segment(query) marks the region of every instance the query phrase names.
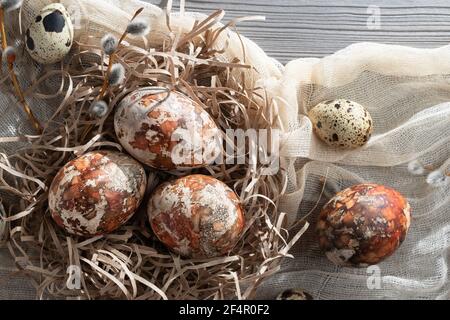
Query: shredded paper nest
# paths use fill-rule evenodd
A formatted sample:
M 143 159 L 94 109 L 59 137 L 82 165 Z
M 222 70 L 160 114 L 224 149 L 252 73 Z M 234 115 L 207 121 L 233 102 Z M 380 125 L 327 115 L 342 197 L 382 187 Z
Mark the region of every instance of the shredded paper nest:
M 305 230 L 307 226 L 291 235 L 286 228 L 286 215 L 278 210 L 278 204 L 287 187 L 286 173 L 282 167 L 277 175 L 263 175 L 260 165 L 247 164 L 211 166 L 199 172 L 211 175 L 226 183 L 237 192 L 245 209 L 247 222 L 245 234 L 229 256 L 211 259 L 195 260 L 184 259 L 170 252 L 158 242 L 151 231 L 145 211 L 141 209 L 129 223 L 112 234 L 87 239 L 69 236 L 53 222 L 47 204 L 48 188 L 58 170 L 70 160 L 90 150 L 107 149 L 123 150 L 116 140 L 112 123 L 115 107 L 126 95 L 142 87 L 168 88 L 182 92 L 202 105 L 224 132 L 228 129 L 274 129 L 281 125 L 272 103 L 262 88 L 258 88 L 254 68 L 246 61 L 245 44 L 238 34 L 230 30 L 237 21 L 225 25 L 219 24 L 225 13 L 219 11 L 200 19 L 192 19 L 193 24 L 173 23 L 170 11 L 153 19 L 151 38 L 128 38 L 117 52 L 116 61 L 126 68 L 126 80 L 121 86 L 108 88 L 109 114 L 101 119 L 93 119 L 88 111 L 101 90 L 109 58 L 101 53 L 100 38 L 107 32 L 121 32 L 116 25 L 113 30 L 95 20 L 95 12 L 102 10 L 100 1 L 98 5 L 90 4 L 90 21 L 83 21 L 87 29 L 78 30 L 77 42 L 69 57 L 57 68 L 41 70 L 27 91 L 28 96 L 52 103 L 55 107 L 46 121 L 43 136 L 21 134 L 14 138 L 4 138 L 2 142 L 23 142 L 21 149 L 1 154 L 0 171 L 2 199 L 2 217 L 9 234 L 6 244 L 18 268 L 31 278 L 39 298 L 126 299 L 248 299 L 254 297 L 256 288 L 266 278 L 279 270 L 282 258 L 289 257 L 289 250 Z M 151 171 L 149 191 L 158 183 L 170 179 L 169 175 Z M 28 1 L 23 10 L 30 15 L 46 1 Z M 71 5 L 76 4 L 85 10 L 88 3 L 69 1 Z M 230 42 L 234 44 L 237 55 L 230 54 Z M 126 25 L 127 17 L 121 17 L 117 25 Z M 77 270 L 80 271 L 79 288 L 75 278 Z M 113 13 L 108 23 L 115 21 Z M 96 32 L 88 32 L 88 28 L 94 28 Z M 89 135 L 85 135 L 87 128 L 91 129 Z

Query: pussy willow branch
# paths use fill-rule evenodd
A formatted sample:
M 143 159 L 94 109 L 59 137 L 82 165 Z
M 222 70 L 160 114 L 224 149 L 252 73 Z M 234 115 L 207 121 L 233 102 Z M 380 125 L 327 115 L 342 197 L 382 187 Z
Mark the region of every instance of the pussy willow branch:
M 106 71 L 106 75 L 105 75 L 103 84 L 100 90 L 99 95 L 96 100 L 102 100 L 105 96 L 109 87 L 109 79 L 112 67 L 113 67 L 116 56 L 115 52 L 110 55 L 108 67 Z M 94 125 L 89 125 L 84 131 L 82 136 L 82 140 L 84 140 L 92 130 L 94 127 Z M 129 32 L 125 31 L 120 38 L 118 42 L 116 52 L 122 43 L 125 39 L 127 37 L 128 33 Z M 138 9 L 130 21 L 130 23 L 135 20 L 138 15 L 145 9 L 143 8 Z
M 33 113 L 25 98 L 16 75 L 14 71 L 14 63 L 8 61 L 8 69 L 11 80 L 18 99 L 27 115 L 33 126 L 37 130 L 39 134 L 42 133 L 42 128 L 39 122 Z M 3 8 L 0 8 L 0 27 L 2 47 L 3 51 L 8 47 L 7 38 L 5 27 L 4 11 Z
M 438 169 L 434 166 L 430 165 L 426 165 L 424 166 L 423 167 L 423 168 L 431 172 L 432 171 L 436 170 Z M 444 173 L 444 175 L 450 177 L 450 170 L 446 170 Z

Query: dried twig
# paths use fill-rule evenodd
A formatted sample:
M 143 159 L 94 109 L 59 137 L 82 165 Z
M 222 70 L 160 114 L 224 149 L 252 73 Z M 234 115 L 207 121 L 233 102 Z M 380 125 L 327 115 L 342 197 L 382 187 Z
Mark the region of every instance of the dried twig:
M 43 128 L 33 113 L 29 105 L 26 100 L 14 70 L 14 61 L 7 61 L 9 74 L 15 91 L 19 102 L 22 106 L 30 121 L 39 134 L 42 133 Z M 2 49 L 5 50 L 8 48 L 7 36 L 5 28 L 5 13 L 4 9 L 0 7 L 0 31 L 1 35 Z
M 108 88 L 110 84 L 110 75 L 114 64 L 117 57 L 116 54 L 117 49 L 109 55 L 109 62 L 104 79 L 103 84 L 101 88 L 98 96 L 95 101 L 99 101 L 103 100 L 106 95 Z M 117 44 L 117 48 L 119 48 L 125 39 L 130 33 L 129 27 L 127 28 L 122 35 L 119 40 Z M 85 130 L 82 135 L 82 139 L 85 140 L 94 127 L 93 125 L 89 125 Z M 144 8 L 139 8 L 136 12 L 130 21 L 130 24 L 141 14 Z

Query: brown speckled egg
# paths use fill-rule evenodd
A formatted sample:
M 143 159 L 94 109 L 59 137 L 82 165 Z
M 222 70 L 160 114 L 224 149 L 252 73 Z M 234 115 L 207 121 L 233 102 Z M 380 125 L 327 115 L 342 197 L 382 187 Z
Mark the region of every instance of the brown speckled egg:
M 382 185 L 370 184 L 360 184 L 341 191 L 326 204 L 320 214 L 317 226 L 320 247 L 331 261 L 338 265 L 362 267 L 378 263 L 393 253 L 405 239 L 410 223 L 410 207 L 406 199 L 397 191 Z
M 133 159 L 121 153 L 109 151 L 97 151 L 88 153 L 66 164 L 55 177 L 49 190 L 49 207 L 53 218 L 57 224 L 71 234 L 83 236 L 91 236 L 100 235 L 112 232 L 128 221 L 136 211 L 142 200 L 145 192 L 147 180 L 143 167 Z
M 164 92 L 155 88 L 146 88 L 134 92 L 122 100 L 115 114 L 115 131 L 120 142 L 129 153 L 141 162 L 156 169 L 169 171 L 173 170 L 197 168 L 206 166 L 214 161 L 220 153 L 221 149 L 220 138 L 220 132 L 214 121 L 206 111 L 198 104 L 184 95 L 175 91 Z
M 191 175 L 161 185 L 153 194 L 148 205 L 148 214 L 153 231 L 162 243 L 175 252 L 183 256 L 196 258 L 213 257 L 227 254 L 235 245 L 243 233 L 245 221 L 243 210 L 236 194 L 226 185 L 220 181 L 211 177 L 202 175 Z
M 311 109 L 308 115 L 313 125 L 314 131 L 319 138 L 330 146 L 337 147 L 344 149 L 351 149 L 363 146 L 369 139 L 373 131 L 373 121 L 368 111 L 358 103 L 343 99 L 322 102 Z
M 289 289 L 282 292 L 277 296 L 276 300 L 314 300 L 312 296 L 308 293 L 305 291 L 301 289 Z

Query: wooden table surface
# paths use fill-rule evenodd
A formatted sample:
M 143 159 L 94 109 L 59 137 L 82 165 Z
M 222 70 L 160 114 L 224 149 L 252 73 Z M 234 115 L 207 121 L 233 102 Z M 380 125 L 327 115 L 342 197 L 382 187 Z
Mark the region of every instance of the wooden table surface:
M 266 21 L 254 21 L 241 23 L 238 30 L 258 43 L 268 54 L 284 63 L 296 58 L 305 57 L 320 57 L 330 54 L 355 42 L 368 41 L 430 48 L 445 45 L 450 42 L 450 0 L 348 0 L 342 1 L 308 0 L 186 0 L 186 10 L 208 13 L 221 8 L 226 11 L 226 19 L 250 15 L 262 15 L 266 17 Z M 374 29 L 373 22 L 378 9 L 380 13 L 379 18 L 379 29 Z M 150 0 L 150 2 L 158 4 L 160 0 Z M 180 2 L 174 0 L 175 5 Z
M 241 23 L 238 30 L 256 42 L 271 56 L 283 63 L 302 57 L 323 57 L 356 42 L 367 41 L 407 45 L 430 48 L 445 45 L 450 42 L 450 0 L 381 0 L 377 1 L 363 0 L 330 1 L 322 0 L 251 0 L 247 1 L 237 0 L 186 0 L 186 10 L 209 14 L 217 9 L 224 9 L 227 13 L 226 20 L 249 15 L 262 15 L 266 17 L 266 22 L 256 21 Z M 25 279 L 16 277 L 6 270 L 11 266 L 5 250 L 0 250 L 0 276 L 3 280 L 1 284 L 0 299 L 11 298 L 34 298 L 33 289 Z M 372 15 L 380 11 L 378 28 L 374 28 L 372 21 L 377 21 L 377 17 Z M 159 4 L 162 0 L 146 0 L 154 4 Z M 180 2 L 175 0 L 175 4 Z

